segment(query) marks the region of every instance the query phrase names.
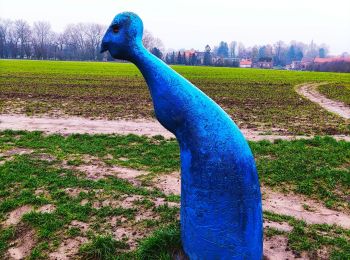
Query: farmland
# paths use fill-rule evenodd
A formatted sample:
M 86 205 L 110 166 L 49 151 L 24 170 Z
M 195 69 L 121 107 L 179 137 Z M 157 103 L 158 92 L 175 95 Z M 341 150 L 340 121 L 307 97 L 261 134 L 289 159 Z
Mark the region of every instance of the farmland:
M 68 131 L 64 134 L 6 130 L 0 132 L 0 259 L 12 256 L 24 256 L 30 259 L 136 259 L 169 259 L 182 256 L 179 225 L 180 191 L 180 169 L 179 148 L 175 139 L 166 139 L 160 135 L 153 136 L 106 134 L 78 134 Z M 205 92 L 223 107 L 241 128 L 261 131 L 262 135 L 308 135 L 310 139 L 249 141 L 256 161 L 263 194 L 265 256 L 273 257 L 282 252 L 284 258 L 323 259 L 350 259 L 350 142 L 335 139 L 328 135 L 350 135 L 349 120 L 327 111 L 296 92 L 297 86 L 307 83 L 326 83 L 317 87 L 318 91 L 329 98 L 349 104 L 350 74 L 324 73 L 182 66 L 172 67 Z M 135 66 L 125 63 L 112 63 L 0 60 L 0 113 L 61 118 L 69 120 L 72 116 L 86 118 L 117 120 L 154 119 L 153 108 L 146 84 Z
M 81 62 L 18 61 L 2 61 L 0 63 L 0 108 L 2 113 L 22 113 L 30 115 L 48 114 L 54 116 L 71 115 L 92 118 L 154 118 L 152 103 L 144 80 L 134 65 L 128 64 Z M 334 86 L 348 86 L 350 82 L 350 74 L 283 71 L 181 66 L 174 66 L 174 69 L 187 78 L 211 97 L 226 110 L 240 127 L 278 133 L 310 135 L 317 134 L 349 134 L 349 122 L 337 116 L 319 108 L 319 106 L 299 96 L 293 89 L 296 85 L 308 82 L 327 82 Z M 349 92 L 343 91 L 336 96 L 349 96 Z

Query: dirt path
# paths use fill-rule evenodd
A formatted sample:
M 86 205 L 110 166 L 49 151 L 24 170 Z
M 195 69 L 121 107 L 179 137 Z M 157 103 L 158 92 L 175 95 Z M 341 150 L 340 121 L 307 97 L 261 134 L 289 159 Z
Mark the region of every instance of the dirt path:
M 301 85 L 296 87 L 296 91 L 301 95 L 305 97 L 313 102 L 318 104 L 325 109 L 342 117 L 346 119 L 350 119 L 350 107 L 343 103 L 338 101 L 336 101 L 329 99 L 320 93 L 318 92 L 317 87 L 321 85 L 324 85 L 324 83 L 320 83 L 322 84 L 307 84 Z
M 23 115 L 11 114 L 2 114 L 0 117 L 0 130 L 5 130 L 9 129 L 14 130 L 41 131 L 48 133 L 73 134 L 74 133 L 102 134 L 131 134 L 151 136 L 160 135 L 164 136 L 166 138 L 173 138 L 174 135 L 161 126 L 158 121 L 154 120 L 141 119 L 135 120 L 94 120 L 78 117 L 64 117 L 60 118 L 44 117 L 31 117 Z M 284 139 L 285 140 L 313 138 L 310 136 L 275 135 L 266 135 L 261 131 L 250 129 L 241 129 L 241 130 L 247 139 L 252 141 Z M 335 135 L 334 138 L 350 141 L 350 136 L 339 135 Z
M 350 215 L 345 214 L 345 213 L 329 209 L 318 202 L 297 194 L 285 194 L 274 191 L 267 187 L 262 187 L 263 201 L 263 210 L 270 211 L 277 214 L 288 215 L 304 221 L 309 224 L 336 224 L 346 229 L 350 229 Z M 172 173 L 168 175 L 162 175 L 153 182 L 155 186 L 167 194 L 172 193 L 180 195 L 180 187 L 181 185 L 179 173 Z

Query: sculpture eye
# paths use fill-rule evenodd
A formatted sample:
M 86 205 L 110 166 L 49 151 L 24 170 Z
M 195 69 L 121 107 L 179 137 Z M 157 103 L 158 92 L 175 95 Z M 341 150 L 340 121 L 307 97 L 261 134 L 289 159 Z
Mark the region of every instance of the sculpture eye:
M 115 25 L 112 27 L 112 29 L 114 33 L 118 33 L 119 31 L 119 26 Z

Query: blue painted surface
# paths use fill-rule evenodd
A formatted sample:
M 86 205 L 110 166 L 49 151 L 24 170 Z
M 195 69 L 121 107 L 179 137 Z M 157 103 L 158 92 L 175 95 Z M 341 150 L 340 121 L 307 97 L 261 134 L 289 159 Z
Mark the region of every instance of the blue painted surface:
M 181 159 L 181 227 L 183 247 L 187 255 L 192 259 L 262 259 L 262 241 L 263 237 L 261 196 L 259 182 L 255 162 L 250 149 L 245 139 L 236 125 L 226 113 L 211 99 L 191 83 L 145 49 L 142 44 L 143 25 L 141 20 L 135 13 L 121 13 L 114 18 L 103 39 L 101 51 L 109 51 L 114 58 L 128 60 L 132 62 L 140 69 L 148 85 L 153 100 L 156 117 L 165 128 L 174 133 L 180 145 Z

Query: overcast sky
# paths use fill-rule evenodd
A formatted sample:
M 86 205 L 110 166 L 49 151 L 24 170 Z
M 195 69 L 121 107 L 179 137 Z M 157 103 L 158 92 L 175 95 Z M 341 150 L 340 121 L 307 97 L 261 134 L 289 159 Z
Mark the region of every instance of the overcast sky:
M 325 43 L 330 47 L 332 54 L 339 54 L 343 52 L 350 52 L 350 0 L 255 0 L 244 0 L 240 1 L 228 0 L 175 0 L 171 1 L 163 0 L 0 0 L 0 18 L 23 19 L 31 23 L 40 20 L 49 21 L 55 31 L 62 31 L 68 23 L 90 22 L 108 25 L 116 14 L 123 11 L 134 11 L 143 19 L 145 27 L 163 41 L 166 48 L 193 48 L 202 50 L 206 44 L 216 45 L 222 40 L 229 42 L 235 40 L 249 46 L 271 43 L 282 40 L 288 43 L 292 40 L 296 40 L 308 43 L 312 40 L 318 44 Z

